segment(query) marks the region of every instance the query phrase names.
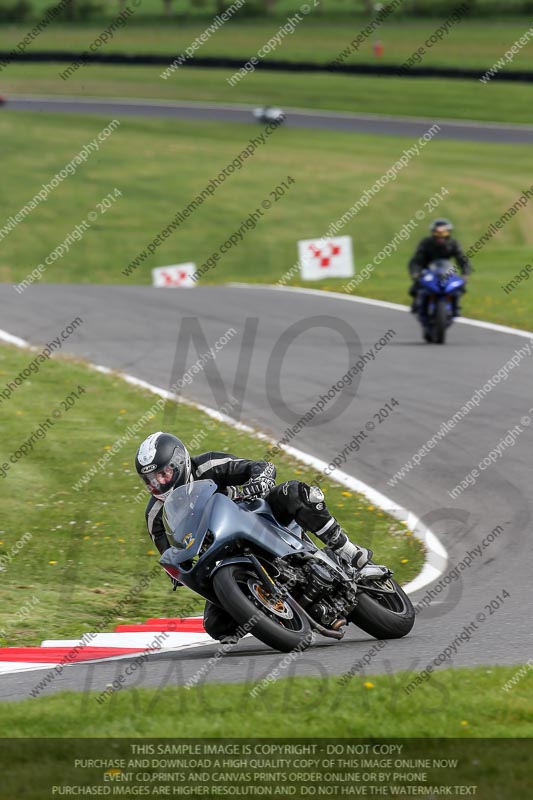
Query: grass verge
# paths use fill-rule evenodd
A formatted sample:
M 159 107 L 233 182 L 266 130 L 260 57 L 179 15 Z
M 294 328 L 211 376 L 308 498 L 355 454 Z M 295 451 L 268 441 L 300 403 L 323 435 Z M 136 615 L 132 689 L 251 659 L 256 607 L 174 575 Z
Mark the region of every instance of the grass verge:
M 0 532 L 0 556 L 3 604 L 0 613 L 1 645 L 6 646 L 39 644 L 44 638 L 77 637 L 91 630 L 157 562 L 156 553 L 144 526 L 144 502 L 132 502 L 141 485 L 132 466 L 137 444 L 151 432 L 171 427 L 187 442 L 203 431 L 202 450 L 218 449 L 250 458 L 261 458 L 265 443 L 212 420 L 192 407 L 172 404 L 152 414 L 152 418 L 80 492 L 71 487 L 135 423 L 151 409 L 156 399 L 153 394 L 129 386 L 117 377 L 106 377 L 80 364 L 55 358 L 42 365 L 40 371 L 22 383 L 10 399 L 1 403 L 5 429 L 0 448 L 0 464 L 10 465 L 0 483 L 4 509 Z M 398 579 L 404 583 L 419 572 L 424 559 L 422 547 L 409 533 L 405 525 L 389 517 L 362 498 L 327 480 L 322 485 L 331 511 L 358 542 L 370 544 L 382 560 L 396 570 Z M 116 616 L 112 624 L 143 621 L 152 616 L 170 616 L 201 611 L 204 601 L 185 588 L 172 594 L 167 576 L 162 572 L 127 605 L 127 616 Z M 0 385 L 12 380 L 33 360 L 36 354 L 10 347 L 0 346 Z M 55 409 L 61 413 L 44 437 L 38 438 L 29 454 L 10 463 L 10 457 Z M 314 471 L 283 455 L 276 460 L 279 482 L 294 477 L 310 481 Z M 62 401 L 74 391 L 80 396 L 69 410 L 63 411 Z M 10 496 L 18 497 L 15 504 L 8 502 Z
M 305 786 L 326 787 L 322 795 L 377 794 L 362 787 L 379 784 L 385 796 L 428 794 L 433 786 L 439 787 L 438 796 L 473 794 L 486 800 L 527 800 L 530 796 L 530 741 L 533 734 L 532 673 L 517 681 L 518 667 L 484 667 L 440 670 L 408 697 L 402 690 L 413 674 L 406 672 L 355 677 L 341 687 L 338 675 L 324 676 L 323 663 L 319 664 L 320 678 L 282 677 L 258 695 L 252 696 L 256 683 L 208 684 L 188 689 L 178 685 L 146 689 L 133 688 L 115 692 L 106 704 L 98 705 L 95 692 L 65 692 L 42 698 L 0 704 L 0 722 L 11 736 L 3 741 L 2 757 L 6 765 L 0 796 L 9 800 L 22 794 L 30 800 L 41 800 L 43 787 L 77 785 L 107 785 L 103 769 L 82 760 L 83 771 L 76 767 L 75 759 L 125 758 L 125 768 L 104 771 L 113 773 L 129 797 L 143 792 L 135 787 L 170 785 L 169 794 L 176 794 L 172 787 L 179 783 L 179 794 L 207 794 L 211 784 L 236 780 L 263 791 L 246 790 L 249 796 L 272 794 L 298 798 L 312 794 Z M 315 757 L 296 759 L 271 762 L 288 777 L 282 781 L 267 773 L 257 757 L 269 752 L 265 744 L 284 741 L 293 745 L 304 737 L 304 744 L 316 744 Z M 247 746 L 254 762 L 239 758 L 234 762 L 217 756 L 201 757 L 207 736 L 238 748 L 227 753 L 240 754 Z M 351 750 L 357 754 L 368 753 L 366 761 L 350 754 L 342 739 L 354 740 L 370 750 Z M 180 750 L 164 749 L 186 743 L 197 756 L 192 760 Z M 194 769 L 164 774 L 166 770 L 194 763 Z M 388 773 L 377 775 L 376 768 L 387 769 L 384 753 L 389 753 Z M 228 778 L 232 764 L 240 770 L 239 778 Z M 134 751 L 131 740 L 137 738 L 146 749 Z M 383 740 L 394 739 L 395 749 L 384 749 Z M 506 682 L 515 681 L 512 691 L 504 692 Z M 267 791 L 265 783 L 274 782 L 277 791 Z M 138 753 L 146 761 L 129 760 Z M 297 673 L 297 660 L 288 670 Z M 328 740 L 337 746 L 328 751 Z M 307 668 L 312 651 L 306 653 Z M 404 791 L 390 791 L 397 785 Z
M 506 16 L 498 18 L 462 20 L 460 24 L 449 26 L 448 34 L 427 48 L 421 63 L 425 66 L 445 66 L 488 69 L 530 29 L 531 18 Z M 310 13 L 294 24 L 293 32 L 278 39 L 278 44 L 263 60 L 275 59 L 324 63 L 334 60 L 368 25 L 369 18 L 345 14 L 340 19 L 323 12 L 311 2 Z M 107 43 L 99 47 L 98 52 L 115 53 L 168 55 L 171 60 L 183 51 L 209 27 L 215 14 L 198 19 L 147 20 L 143 13 L 150 8 L 143 2 L 123 28 L 117 28 Z M 344 63 L 374 63 L 403 64 L 445 22 L 446 14 L 439 18 L 420 20 L 407 20 L 392 16 L 345 59 Z M 203 56 L 224 56 L 247 59 L 255 55 L 298 9 L 300 3 L 293 3 L 292 10 L 284 3 L 279 5 L 275 17 L 247 19 L 238 13 L 226 24 L 213 33 L 195 54 Z M 90 23 L 71 25 L 56 23 L 45 29 L 27 51 L 57 51 L 82 52 L 104 31 L 109 23 L 95 21 Z M 0 50 L 8 51 L 26 36 L 32 25 L 28 22 L 20 25 L 4 24 L 0 32 Z M 533 69 L 533 53 L 531 47 L 526 46 L 519 49 L 508 69 L 524 70 Z M 378 39 L 384 44 L 384 52 L 378 63 L 372 47 Z
M 147 689 L 128 689 L 115 692 L 107 703 L 100 705 L 93 701 L 96 694 L 64 692 L 39 698 L 39 703 L 27 700 L 0 704 L 0 722 L 9 725 L 11 737 L 97 737 L 104 734 L 110 737 L 176 737 L 176 718 L 187 737 L 291 737 L 304 735 L 310 737 L 389 737 L 516 738 L 533 736 L 533 676 L 527 675 L 508 693 L 501 687 L 518 672 L 519 667 L 484 667 L 440 670 L 409 696 L 401 688 L 412 679 L 412 672 L 353 677 L 345 686 L 340 686 L 338 676 L 297 678 L 298 661 L 292 666 L 293 677 L 278 679 L 256 697 L 250 695 L 256 683 L 226 684 L 209 683 L 189 689 L 178 685 Z M 78 725 L 81 717 L 84 721 L 83 728 Z M 312 648 L 306 656 L 312 657 Z
M 483 85 L 476 80 L 411 79 L 388 77 L 370 77 L 316 73 L 284 73 L 257 71 L 232 87 L 227 81 L 235 70 L 182 68 L 165 81 L 160 78 L 163 67 L 92 65 L 80 70 L 67 82 L 58 76 L 68 65 L 64 63 L 40 63 L 37 70 L 33 64 L 13 64 L 1 74 L 0 91 L 7 94 L 39 94 L 115 97 L 130 97 L 227 103 L 265 104 L 339 111 L 448 119 L 459 119 L 527 124 L 533 122 L 533 85 L 523 83 L 491 83 Z
M 200 267 L 266 199 L 272 205 L 245 234 L 201 279 L 202 283 L 241 281 L 277 283 L 297 259 L 296 240 L 322 236 L 397 160 L 415 140 L 382 136 L 359 136 L 311 130 L 279 128 L 207 200 L 128 277 L 122 273 L 174 217 L 261 132 L 259 126 L 127 118 L 85 163 L 66 179 L 1 242 L 0 281 L 19 283 L 50 255 L 115 186 L 123 193 L 63 255 L 46 268 L 41 279 L 47 282 L 101 283 L 151 283 L 151 268 L 192 260 Z M 419 239 L 426 235 L 428 223 L 437 215 L 454 219 L 461 244 L 468 250 L 511 205 L 531 182 L 523 170 L 530 158 L 529 147 L 441 141 L 437 137 L 340 230 L 353 238 L 357 273 L 373 260 L 412 218 L 416 227 L 356 288 L 358 295 L 405 303 L 408 281 L 406 265 Z M 3 175 L 7 214 L 14 215 L 111 120 L 96 117 L 16 113 L 3 117 L 6 158 Z M 522 278 L 512 292 L 502 288 L 531 261 L 533 209 L 531 202 L 494 235 L 473 260 L 475 270 L 463 306 L 465 315 L 529 329 L 533 281 Z M 270 194 L 289 174 L 295 180 L 285 195 L 274 201 Z M 341 290 L 345 280 L 331 279 L 311 284 L 316 288 Z M 432 209 L 426 204 L 443 186 L 450 192 Z

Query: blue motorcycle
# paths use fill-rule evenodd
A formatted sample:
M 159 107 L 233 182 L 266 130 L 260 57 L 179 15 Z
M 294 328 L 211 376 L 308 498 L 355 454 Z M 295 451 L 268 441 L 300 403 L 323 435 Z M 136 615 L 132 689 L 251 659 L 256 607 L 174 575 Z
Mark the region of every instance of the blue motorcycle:
M 422 327 L 425 341 L 429 343 L 444 344 L 447 330 L 451 325 L 454 318 L 458 313 L 459 299 L 464 290 L 465 282 L 463 278 L 455 272 L 455 268 L 449 260 L 436 260 L 421 275 L 419 281 L 419 289 L 417 297 L 417 314 Z
M 275 518 L 268 503 L 258 498 L 236 502 L 218 491 L 212 480 L 201 480 L 175 489 L 164 503 L 163 519 L 170 546 L 160 559 L 160 563 L 171 577 L 227 611 L 239 625 L 242 633 L 250 633 L 272 648 L 286 652 L 305 649 L 311 643 L 313 631 L 326 637 L 339 640 L 344 636 L 343 627 L 351 622 L 378 639 L 400 638 L 410 632 L 415 620 L 414 609 L 407 595 L 393 579 L 387 567 L 370 563 L 359 571 L 339 561 L 331 550 L 318 548 L 295 522 L 283 527 Z

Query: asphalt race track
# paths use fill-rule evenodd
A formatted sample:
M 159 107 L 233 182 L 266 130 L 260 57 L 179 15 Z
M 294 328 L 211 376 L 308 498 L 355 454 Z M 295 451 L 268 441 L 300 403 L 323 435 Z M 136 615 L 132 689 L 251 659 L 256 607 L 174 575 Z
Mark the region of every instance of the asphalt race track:
M 463 121 L 420 119 L 416 118 L 347 113 L 286 108 L 286 124 L 291 127 L 321 129 L 340 132 L 404 136 L 419 139 L 436 121 L 441 127 L 439 139 L 515 144 L 533 144 L 533 126 Z M 67 97 L 23 96 L 10 95 L 2 109 L 39 112 L 82 113 L 121 116 L 140 116 L 190 120 L 247 123 L 253 122 L 252 106 L 178 102 L 158 100 L 113 99 Z
M 420 613 L 411 636 L 389 643 L 372 660 L 368 672 L 392 673 L 401 669 L 421 671 L 474 621 L 470 641 L 463 641 L 447 665 L 524 664 L 533 652 L 533 636 L 529 617 L 532 552 L 531 526 L 533 471 L 531 458 L 533 427 L 522 423 L 522 432 L 493 465 L 481 472 L 478 481 L 455 500 L 448 494 L 533 407 L 533 362 L 528 355 L 424 459 L 419 465 L 392 489 L 386 481 L 521 348 L 528 352 L 531 339 L 457 322 L 445 347 L 424 345 L 416 322 L 403 308 L 348 301 L 325 293 L 318 295 L 256 287 L 213 287 L 161 290 L 148 287 L 44 285 L 30 287 L 20 297 L 6 284 L 0 287 L 0 327 L 37 345 L 53 339 L 79 314 L 84 324 L 65 342 L 63 351 L 102 365 L 118 369 L 167 389 L 183 371 L 183 347 L 177 348 L 178 331 L 197 323 L 183 322 L 196 317 L 210 347 L 232 327 L 238 332 L 219 351 L 215 362 L 227 390 L 239 398 L 245 385 L 242 420 L 277 438 L 346 372 L 358 355 L 368 352 L 389 330 L 389 342 L 367 360 L 361 379 L 342 395 L 351 401 L 342 412 L 331 403 L 317 425 L 306 427 L 290 444 L 327 462 L 393 397 L 399 402 L 392 415 L 377 425 L 341 468 L 423 517 L 448 549 L 451 569 L 499 524 L 503 531 L 426 611 Z M 374 641 L 353 627 L 339 644 L 323 639 L 284 670 L 284 674 L 328 676 L 332 701 L 341 696 L 334 676 L 347 671 L 368 652 Z M 184 684 L 218 649 L 215 643 L 180 653 L 155 654 L 132 678 L 132 685 Z M 219 661 L 206 680 L 236 682 L 262 678 L 284 658 L 249 637 Z M 102 689 L 126 666 L 123 661 L 68 667 L 49 689 Z M 183 391 L 185 396 L 215 408 L 224 401 L 224 386 L 207 381 L 207 368 Z M 47 670 L 3 676 L 0 697 L 10 699 L 25 697 Z M 505 589 L 511 595 L 496 612 L 486 606 Z M 167 423 L 179 436 L 179 411 Z M 188 367 L 199 357 L 192 346 L 186 361 Z M 250 369 L 241 371 L 234 387 L 238 362 Z M 264 443 L 258 442 L 257 457 L 263 456 Z M 172 596 L 169 592 L 168 615 L 172 617 Z M 416 604 L 428 589 L 412 596 Z M 286 404 L 295 412 L 290 419 Z

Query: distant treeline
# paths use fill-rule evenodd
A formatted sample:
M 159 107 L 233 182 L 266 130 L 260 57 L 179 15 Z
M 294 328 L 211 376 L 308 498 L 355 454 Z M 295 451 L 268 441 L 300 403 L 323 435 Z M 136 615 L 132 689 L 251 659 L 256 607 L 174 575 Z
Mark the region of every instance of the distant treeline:
M 144 0 L 135 8 L 145 17 L 167 19 L 200 12 L 205 15 L 220 13 L 231 5 L 232 0 Z M 128 0 L 67 0 L 56 19 L 75 22 L 93 19 L 114 17 L 132 3 Z M 351 14 L 371 18 L 389 3 L 385 0 L 321 0 L 320 6 L 315 13 L 331 16 Z M 519 15 L 533 13 L 533 0 L 470 0 L 470 16 L 478 17 Z M 51 8 L 55 7 L 58 3 L 45 3 L 40 0 L 15 0 L 11 3 L 0 2 L 0 22 L 21 22 L 39 19 Z M 402 7 L 394 11 L 394 17 L 446 17 L 460 4 L 460 0 L 404 0 Z M 237 17 L 266 16 L 274 12 L 278 14 L 295 10 L 301 5 L 300 0 L 289 2 L 285 0 L 247 0 L 240 10 Z

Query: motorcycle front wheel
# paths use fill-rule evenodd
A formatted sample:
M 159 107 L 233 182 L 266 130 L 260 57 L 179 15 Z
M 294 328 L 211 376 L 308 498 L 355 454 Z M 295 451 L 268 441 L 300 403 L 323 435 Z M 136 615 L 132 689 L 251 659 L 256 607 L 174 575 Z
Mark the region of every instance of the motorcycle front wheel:
M 437 344 L 444 344 L 447 326 L 448 316 L 448 311 L 446 301 L 443 297 L 436 301 L 433 326 L 433 341 Z
M 252 569 L 240 564 L 228 564 L 217 571 L 213 579 L 213 586 L 220 604 L 239 624 L 246 633 L 251 633 L 261 641 L 274 649 L 286 652 L 305 649 L 310 645 L 312 638 L 311 626 L 307 618 L 300 613 L 289 596 L 280 599 L 270 594 Z

